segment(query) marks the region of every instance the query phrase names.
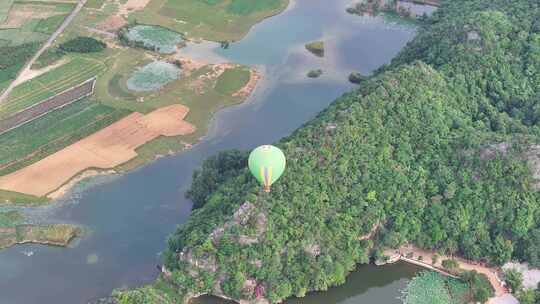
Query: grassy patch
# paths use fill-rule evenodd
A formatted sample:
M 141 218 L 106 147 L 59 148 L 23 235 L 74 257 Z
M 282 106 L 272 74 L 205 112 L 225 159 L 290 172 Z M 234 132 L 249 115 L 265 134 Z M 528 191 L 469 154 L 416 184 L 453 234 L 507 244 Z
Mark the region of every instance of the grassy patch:
M 24 219 L 24 218 L 19 212 L 15 211 L 10 211 L 6 212 L 0 212 L 0 228 L 4 228 L 13 227 L 21 223 Z
M 68 15 L 54 15 L 56 16 L 52 16 L 45 19 L 40 20 L 35 29 L 36 32 L 38 32 L 46 34 L 50 34 L 54 33 L 59 26 L 60 26 L 67 16 Z
M 14 1 L 15 0 L 4 0 L 0 2 L 0 24 L 2 24 L 6 19 L 9 13 L 11 7 Z
M 5 175 L 39 160 L 99 130 L 123 117 L 130 112 L 116 109 L 87 99 L 80 101 L 55 111 L 20 127 L 0 135 L 0 174 Z M 25 198 L 18 198 L 19 202 Z M 0 198 L 4 197 L 0 193 Z
M 41 205 L 49 202 L 49 198 L 42 198 L 20 193 L 3 190 L 0 190 L 0 206 L 5 205 L 11 205 L 29 207 Z
M 219 93 L 226 95 L 232 94 L 236 92 L 242 88 L 249 82 L 251 73 L 248 68 L 242 67 L 235 67 L 237 68 L 228 69 L 219 77 L 216 83 L 215 90 Z
M 139 22 L 147 24 L 156 24 L 164 26 L 186 34 L 189 37 L 198 37 L 209 40 L 218 41 L 233 41 L 241 39 L 249 30 L 252 26 L 265 18 L 276 14 L 283 10 L 287 7 L 288 0 L 212 0 L 208 1 L 198 0 L 152 0 L 145 10 L 137 12 L 131 15 L 130 18 Z

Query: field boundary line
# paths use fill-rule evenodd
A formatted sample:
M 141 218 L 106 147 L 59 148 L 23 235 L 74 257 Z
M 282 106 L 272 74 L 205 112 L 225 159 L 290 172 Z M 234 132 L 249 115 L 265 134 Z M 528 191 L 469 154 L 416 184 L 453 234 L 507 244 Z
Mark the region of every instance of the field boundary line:
M 67 78 L 61 78 L 55 81 L 51 82 L 47 85 L 40 80 L 36 78 L 35 80 L 29 80 L 31 81 L 35 81 L 39 83 L 44 89 L 49 91 L 54 94 L 55 87 L 59 86 L 60 87 L 66 83 L 88 72 L 92 73 L 97 72 L 96 75 L 90 77 L 96 77 L 98 74 L 106 70 L 107 67 L 99 67 L 98 65 L 94 65 L 90 68 L 73 74 L 68 74 Z M 29 92 L 29 93 L 22 95 L 10 100 L 7 100 L 7 104 L 15 104 L 22 99 L 31 98 L 40 94 L 39 92 Z M 102 71 L 101 68 L 105 68 L 105 70 Z
M 31 109 L 39 106 L 46 102 L 47 102 L 63 94 L 68 93 L 73 90 L 84 86 L 91 82 L 92 82 L 91 90 L 89 92 L 71 100 L 71 101 L 61 104 L 60 106 L 54 107 L 38 115 L 13 126 L 5 130 L 0 130 L 0 136 L 8 132 L 21 126 L 31 122 L 39 118 L 52 112 L 74 103 L 86 97 L 91 96 L 94 92 L 95 85 L 96 81 L 96 77 L 91 78 L 85 81 L 62 92 L 48 98 L 38 103 L 24 109 L 12 115 L 7 118 L 0 121 L 1 122 L 11 118 L 25 111 L 31 110 Z

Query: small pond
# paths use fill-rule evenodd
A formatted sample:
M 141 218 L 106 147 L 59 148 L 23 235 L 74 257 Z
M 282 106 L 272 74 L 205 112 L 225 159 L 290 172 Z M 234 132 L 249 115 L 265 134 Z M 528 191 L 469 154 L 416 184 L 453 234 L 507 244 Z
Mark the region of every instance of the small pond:
M 175 53 L 178 49 L 178 45 L 184 42 L 182 35 L 176 32 L 160 26 L 142 25 L 136 25 L 128 29 L 125 35 L 126 38 L 131 41 L 137 43 L 142 43 L 145 48 L 154 49 L 154 50 L 164 54 L 168 54 Z
M 136 70 L 133 74 L 127 81 L 127 89 L 137 92 L 146 92 L 159 90 L 168 83 L 178 79 L 180 75 L 181 69 L 176 65 L 163 61 L 154 61 Z

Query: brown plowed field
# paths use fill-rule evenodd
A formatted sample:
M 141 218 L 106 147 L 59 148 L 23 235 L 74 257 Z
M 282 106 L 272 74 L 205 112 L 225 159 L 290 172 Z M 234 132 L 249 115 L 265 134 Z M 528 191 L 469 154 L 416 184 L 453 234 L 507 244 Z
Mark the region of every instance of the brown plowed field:
M 90 168 L 107 169 L 113 168 L 130 160 L 137 156 L 135 149 L 144 144 L 160 136 L 175 136 L 189 134 L 195 132 L 195 127 L 183 120 L 189 111 L 187 107 L 180 105 L 172 105 L 154 111 L 146 115 L 134 113 L 80 141 L 27 167 L 0 178 L 0 189 L 40 196 L 44 196 L 60 187 L 78 174 Z

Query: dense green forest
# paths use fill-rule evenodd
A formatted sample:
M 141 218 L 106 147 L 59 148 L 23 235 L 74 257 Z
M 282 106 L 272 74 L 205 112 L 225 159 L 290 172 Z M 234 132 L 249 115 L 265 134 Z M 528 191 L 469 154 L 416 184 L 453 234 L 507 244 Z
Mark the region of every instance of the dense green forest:
M 388 65 L 381 68 L 356 90 L 341 97 L 313 120 L 276 144 L 286 153 L 289 166 L 270 194 L 263 193 L 245 167 L 239 165 L 246 156 L 245 152 L 228 152 L 212 159 L 197 173 L 190 194 L 198 207 L 187 222 L 170 237 L 164 257 L 166 266 L 172 273 L 161 277 L 155 285 L 116 294 L 121 303 L 177 303 L 190 296 L 202 293 L 222 294 L 235 299 L 252 299 L 260 295 L 275 303 L 292 296 L 302 296 L 310 290 L 325 290 L 331 286 L 343 283 L 347 274 L 359 263 L 367 263 L 372 253 L 383 247 L 397 247 L 408 242 L 424 248 L 499 265 L 511 259 L 519 259 L 540 267 L 540 207 L 535 176 L 540 162 L 538 141 L 540 117 L 540 4 L 537 0 L 455 0 L 444 2 L 441 8 L 427 20 L 414 40 Z M 380 227 L 372 239 L 363 239 L 374 227 Z M 215 180 L 214 174 L 224 176 Z

